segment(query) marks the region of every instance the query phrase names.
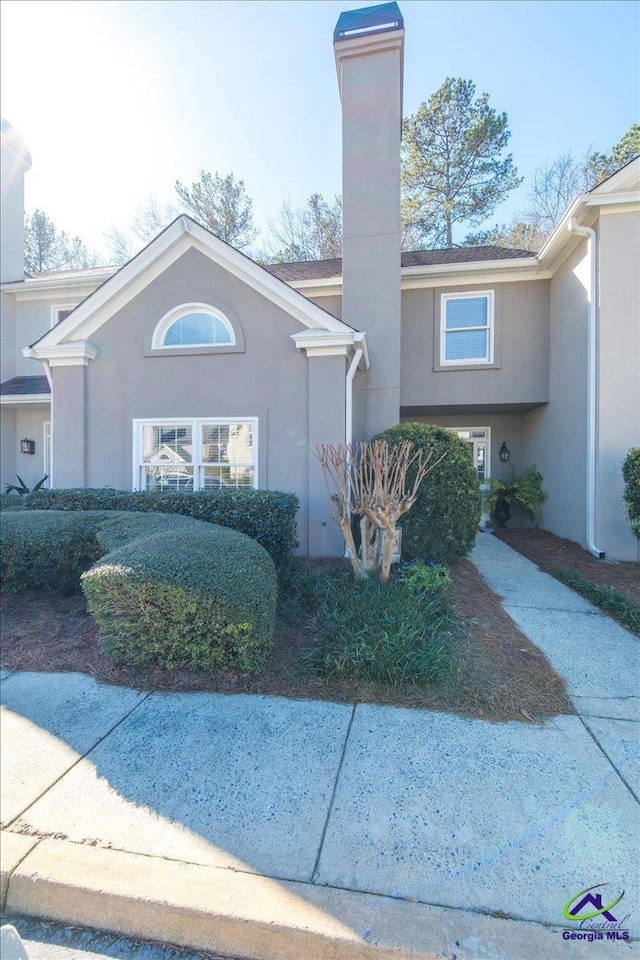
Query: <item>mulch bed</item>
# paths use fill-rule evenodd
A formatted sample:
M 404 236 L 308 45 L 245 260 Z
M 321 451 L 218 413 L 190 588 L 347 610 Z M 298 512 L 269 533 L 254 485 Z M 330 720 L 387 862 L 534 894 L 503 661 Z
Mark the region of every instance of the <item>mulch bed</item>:
M 64 598 L 50 592 L 27 592 L 2 596 L 2 666 L 6 669 L 53 671 L 75 671 L 86 673 L 100 681 L 145 690 L 170 691 L 203 691 L 276 695 L 299 699 L 326 699 L 342 702 L 367 702 L 437 710 L 495 721 L 541 721 L 554 714 L 574 712 L 563 683 L 540 651 L 519 631 L 471 562 L 463 560 L 452 567 L 454 604 L 463 621 L 453 640 L 456 664 L 453 674 L 437 689 L 412 686 L 390 689 L 353 681 L 329 682 L 304 672 L 299 653 L 312 644 L 312 637 L 303 629 L 277 629 L 274 645 L 263 672 L 257 676 L 239 672 L 206 674 L 184 670 L 169 671 L 157 668 L 132 668 L 113 665 L 99 645 L 96 624 L 88 613 L 82 594 Z
M 494 530 L 494 534 L 514 549 L 535 563 L 543 570 L 552 574 L 557 571 L 576 571 L 592 582 L 605 587 L 613 587 L 625 593 L 640 603 L 640 564 L 629 562 L 614 562 L 607 560 L 598 560 L 576 543 L 556 536 L 548 531 L 535 528 L 529 529 L 505 529 Z

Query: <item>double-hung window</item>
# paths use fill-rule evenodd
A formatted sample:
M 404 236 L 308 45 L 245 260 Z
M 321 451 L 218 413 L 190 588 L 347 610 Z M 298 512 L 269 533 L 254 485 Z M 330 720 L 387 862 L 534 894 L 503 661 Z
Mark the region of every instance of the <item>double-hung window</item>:
M 257 461 L 258 423 L 256 418 L 208 419 L 177 418 L 162 420 L 134 420 L 134 489 L 156 491 L 186 491 L 257 487 Z
M 494 319 L 494 298 L 493 291 L 478 292 L 458 294 L 441 294 L 440 366 L 455 365 L 472 365 L 493 363 Z

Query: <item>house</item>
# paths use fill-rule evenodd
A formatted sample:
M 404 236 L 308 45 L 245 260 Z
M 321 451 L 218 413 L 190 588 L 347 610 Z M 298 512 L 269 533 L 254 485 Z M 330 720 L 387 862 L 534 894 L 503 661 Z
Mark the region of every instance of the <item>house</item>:
M 401 253 L 400 152 L 404 23 L 395 2 L 341 15 L 333 36 L 343 119 L 343 260 L 260 266 L 184 216 L 178 218 L 125 266 L 23 277 L 23 181 L 32 161 L 20 137 L 7 124 L 2 131 L 2 483 L 13 482 L 17 473 L 30 485 L 48 472 L 51 485 L 146 489 L 254 486 L 295 492 L 300 499 L 299 536 L 302 551 L 315 555 L 339 554 L 343 544 L 332 522 L 321 471 L 313 453 L 316 444 L 364 439 L 402 420 L 432 422 L 456 430 L 471 444 L 480 480 L 537 464 L 549 494 L 542 523 L 550 530 L 615 559 L 638 560 L 638 544 L 629 529 L 622 498 L 621 462 L 630 447 L 640 445 L 640 160 L 633 161 L 590 193 L 577 197 L 540 253 L 484 247 Z

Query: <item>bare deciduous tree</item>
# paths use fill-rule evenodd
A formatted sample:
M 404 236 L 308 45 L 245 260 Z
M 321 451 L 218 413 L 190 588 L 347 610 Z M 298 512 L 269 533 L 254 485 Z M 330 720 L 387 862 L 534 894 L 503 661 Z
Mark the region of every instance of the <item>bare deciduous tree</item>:
M 425 455 L 423 450 L 414 451 L 413 445 L 407 441 L 391 447 L 384 440 L 370 443 L 322 445 L 317 448 L 315 454 L 321 465 L 334 519 L 341 530 L 354 572 L 359 578 L 377 574 L 384 583 L 389 580 L 397 521 L 413 504 L 420 484 L 428 472 L 433 469 L 442 458 L 432 463 L 432 453 Z M 352 516 L 360 517 L 361 551 L 357 550 L 351 524 Z M 408 486 L 407 476 L 409 469 L 415 464 L 417 468 L 413 482 Z

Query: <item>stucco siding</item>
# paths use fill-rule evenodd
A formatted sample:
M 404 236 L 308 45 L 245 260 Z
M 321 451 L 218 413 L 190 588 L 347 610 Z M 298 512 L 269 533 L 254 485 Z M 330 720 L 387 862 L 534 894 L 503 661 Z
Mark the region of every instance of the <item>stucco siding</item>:
M 44 439 L 44 422 L 51 419 L 49 404 L 37 404 L 27 404 L 21 409 L 13 409 L 3 408 L 1 414 L 1 480 L 3 492 L 7 483 L 15 483 L 18 474 L 30 488 L 41 480 L 45 472 Z M 20 452 L 20 441 L 24 438 L 35 440 L 35 454 L 24 454 Z
M 16 310 L 14 298 L 9 294 L 1 293 L 0 301 L 0 382 L 4 382 L 16 376 Z
M 476 405 L 542 404 L 548 399 L 549 325 L 549 281 L 541 280 L 486 285 L 481 282 L 468 287 L 447 287 L 402 291 L 402 374 L 401 403 L 402 407 Z M 484 291 L 493 289 L 495 302 L 495 327 L 494 364 L 488 368 L 439 369 L 440 308 L 442 294 Z
M 639 560 L 639 544 L 630 529 L 623 499 L 624 487 L 620 466 L 630 447 L 640 446 L 640 284 L 638 280 L 638 267 L 640 263 L 640 214 L 633 212 L 608 214 L 603 211 L 599 223 L 600 259 L 600 300 L 598 393 L 599 433 L 597 484 L 597 516 L 596 529 L 599 546 L 607 555 L 618 559 Z
M 75 371 L 86 370 L 84 409 L 86 486 L 130 489 L 133 484 L 133 419 L 153 419 L 225 417 L 257 417 L 259 422 L 259 486 L 266 489 L 278 489 L 295 493 L 302 503 L 298 534 L 303 552 L 309 548 L 308 524 L 310 413 L 309 404 L 309 362 L 289 337 L 302 329 L 290 316 L 195 250 L 190 250 L 89 338 L 100 353 L 87 367 L 62 367 L 54 369 L 54 382 L 77 378 Z M 152 335 L 158 321 L 173 307 L 192 302 L 208 303 L 236 319 L 244 334 L 245 352 L 216 354 L 149 356 Z M 315 358 L 323 388 L 322 398 L 324 423 L 331 423 L 331 438 L 335 443 L 344 439 L 344 358 Z M 69 407 L 61 411 L 54 401 L 56 445 L 73 413 Z M 314 518 L 316 528 L 331 521 L 329 506 L 316 503 Z M 60 440 L 61 456 L 68 458 L 67 440 Z
M 589 279 L 589 267 L 585 243 L 581 243 L 559 269 L 551 281 L 550 310 L 549 402 L 547 406 L 530 412 L 524 417 L 524 443 L 530 459 L 542 472 L 549 499 L 545 505 L 542 525 L 559 535 L 585 545 L 586 539 L 587 335 L 587 290 Z

